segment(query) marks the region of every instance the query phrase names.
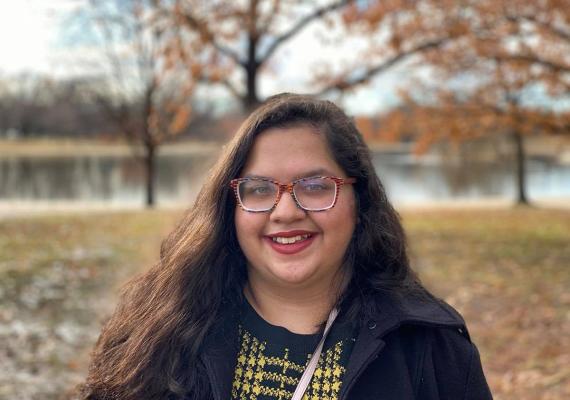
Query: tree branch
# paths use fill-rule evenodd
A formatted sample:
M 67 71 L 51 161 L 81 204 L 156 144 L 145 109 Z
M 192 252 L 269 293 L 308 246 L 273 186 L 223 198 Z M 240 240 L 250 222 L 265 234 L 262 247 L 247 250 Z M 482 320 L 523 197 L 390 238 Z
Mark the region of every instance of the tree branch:
M 215 36 L 210 30 L 208 26 L 197 19 L 191 14 L 185 13 L 183 16 L 187 24 L 193 29 L 204 36 L 207 41 L 217 50 L 224 55 L 230 58 L 235 62 L 240 65 L 245 65 L 244 61 L 240 59 L 239 55 L 234 51 L 228 47 L 221 44 L 216 41 Z
M 237 98 L 237 99 L 242 100 L 243 96 L 243 94 L 239 92 L 235 85 L 230 82 L 228 78 L 225 79 L 220 81 L 220 82 L 225 88 L 229 90 L 231 94 Z
M 524 62 L 530 64 L 538 64 L 556 72 L 563 72 L 570 73 L 570 65 L 566 65 L 548 60 L 542 58 L 537 55 L 532 55 L 528 54 L 524 55 L 516 54 L 510 55 L 495 55 L 493 58 L 494 60 L 502 62 L 515 61 Z
M 260 36 L 267 34 L 275 18 L 279 13 L 279 7 L 281 3 L 281 0 L 272 0 L 272 4 L 271 11 L 267 13 L 267 16 L 264 22 L 260 16 L 260 22 L 257 31 Z
M 245 94 L 241 93 L 235 85 L 229 81 L 229 78 L 221 79 L 211 79 L 206 76 L 203 76 L 198 79 L 197 83 L 206 84 L 214 84 L 218 83 L 225 87 L 236 99 L 241 101 L 243 98 Z
M 559 29 L 549 23 L 539 20 L 536 15 L 507 15 L 506 19 L 512 22 L 518 22 L 522 20 L 533 23 L 545 30 L 556 36 L 570 43 L 570 32 Z
M 377 65 L 367 68 L 363 73 L 356 77 L 349 79 L 334 82 L 326 86 L 316 93 L 315 95 L 320 96 L 336 90 L 341 91 L 357 86 L 357 85 L 365 83 L 374 76 L 387 70 L 398 63 L 415 54 L 439 47 L 448 42 L 450 40 L 449 36 L 444 38 L 436 39 L 422 44 L 405 51 L 399 53 Z
M 276 38 L 264 55 L 260 57 L 258 64 L 261 65 L 269 59 L 279 46 L 302 31 L 309 23 L 330 13 L 338 9 L 343 7 L 349 3 L 349 0 L 341 0 L 322 7 L 318 8 L 308 15 L 301 19 L 286 32 Z

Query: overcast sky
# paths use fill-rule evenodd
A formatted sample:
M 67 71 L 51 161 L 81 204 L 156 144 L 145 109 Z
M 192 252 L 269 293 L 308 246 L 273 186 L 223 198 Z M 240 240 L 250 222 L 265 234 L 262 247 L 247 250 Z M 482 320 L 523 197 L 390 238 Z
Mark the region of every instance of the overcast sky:
M 65 76 L 73 72 L 73 63 L 64 61 L 71 59 L 70 50 L 61 46 L 62 32 L 61 26 L 66 20 L 66 15 L 86 0 L 0 0 L 0 76 L 12 76 L 20 73 L 27 72 Z M 316 61 L 324 55 L 316 51 L 321 46 L 315 46 L 314 31 L 317 27 L 311 27 L 277 53 L 280 64 L 274 63 L 270 69 L 276 72 L 270 76 L 266 75 L 260 83 L 262 96 L 277 91 L 302 91 L 303 85 L 302 79 L 308 75 L 307 70 L 314 67 Z M 393 74 L 377 78 L 370 87 L 361 89 L 343 97 L 342 101 L 351 114 L 370 114 L 392 107 L 397 101 L 394 89 L 398 80 L 397 75 Z
M 49 1 L 43 0 L 0 0 L 0 73 L 9 75 L 24 72 L 52 73 L 57 67 L 57 44 L 60 30 L 59 28 L 67 12 L 79 3 L 77 0 L 53 0 Z

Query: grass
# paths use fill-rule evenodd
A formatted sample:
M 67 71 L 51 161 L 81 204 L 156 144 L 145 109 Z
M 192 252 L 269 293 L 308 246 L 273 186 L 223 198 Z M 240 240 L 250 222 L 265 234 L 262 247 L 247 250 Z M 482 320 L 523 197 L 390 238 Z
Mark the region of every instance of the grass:
M 89 351 L 96 339 L 103 320 L 112 310 L 116 302 L 119 288 L 128 278 L 156 260 L 160 241 L 175 224 L 176 214 L 153 212 L 27 218 L 0 221 L 0 356 L 3 365 L 0 374 L 0 398 L 37 399 L 59 399 L 69 389 L 84 377 Z
M 461 210 L 405 211 L 403 221 L 409 235 L 412 260 L 426 286 L 453 305 L 464 315 L 473 338 L 479 347 L 488 379 L 496 399 L 570 399 L 570 270 L 570 211 L 515 208 L 510 210 Z M 150 265 L 157 259 L 160 242 L 176 223 L 182 213 L 171 211 L 142 212 L 25 218 L 0 221 L 0 358 L 6 360 L 0 373 L 0 398 L 37 399 L 56 399 L 84 377 L 89 351 L 97 337 L 102 322 L 116 303 L 119 288 L 127 279 Z
M 510 210 L 412 212 L 403 215 L 412 242 L 413 258 L 426 285 L 461 311 L 465 318 L 474 339 L 479 346 L 488 379 L 496 399 L 570 399 L 570 325 L 570 213 L 566 211 L 553 211 L 521 208 Z

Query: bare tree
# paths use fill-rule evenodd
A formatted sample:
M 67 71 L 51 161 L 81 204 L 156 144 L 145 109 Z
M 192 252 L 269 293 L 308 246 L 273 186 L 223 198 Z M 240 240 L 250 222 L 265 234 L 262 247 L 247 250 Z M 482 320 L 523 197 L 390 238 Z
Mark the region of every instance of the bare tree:
M 42 133 L 44 120 L 49 108 L 53 103 L 54 92 L 57 85 L 56 82 L 48 78 L 31 74 L 21 74 L 4 80 L 0 82 L 0 131 L 5 133 L 9 131 L 13 132 L 20 137 L 27 137 Z
M 183 131 L 190 119 L 191 111 L 190 102 L 193 89 L 193 82 L 187 75 L 178 74 L 180 66 L 164 55 L 165 37 L 170 33 L 156 20 L 154 11 L 146 0 L 128 0 L 124 1 L 112 0 L 99 1 L 92 0 L 90 4 L 89 17 L 93 31 L 102 47 L 102 55 L 99 61 L 99 80 L 91 92 L 104 113 L 110 118 L 136 151 L 142 148 L 146 182 L 146 203 L 150 208 L 155 202 L 155 194 L 156 157 L 159 146 Z
M 9 130 L 12 128 L 10 119 L 11 111 L 11 104 L 12 100 L 11 97 L 11 93 L 7 82 L 3 78 L 0 82 L 0 136 L 4 136 L 8 134 Z
M 87 77 L 77 78 L 56 79 L 38 75 L 23 74 L 0 79 L 0 136 L 25 137 L 31 137 L 44 136 L 49 137 L 64 136 L 69 137 L 96 136 L 105 132 L 109 132 L 114 128 L 105 118 L 91 96 L 86 95 L 85 89 L 94 86 Z

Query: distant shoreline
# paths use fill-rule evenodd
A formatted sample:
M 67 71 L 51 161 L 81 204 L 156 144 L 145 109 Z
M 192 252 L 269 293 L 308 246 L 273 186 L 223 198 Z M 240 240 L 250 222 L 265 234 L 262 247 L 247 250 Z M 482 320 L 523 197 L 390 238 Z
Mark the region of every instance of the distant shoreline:
M 160 211 L 178 211 L 182 212 L 187 208 L 187 204 L 180 203 L 160 204 L 153 209 L 145 209 L 142 204 L 129 204 L 98 202 L 68 201 L 16 201 L 0 200 L 0 220 L 18 218 L 65 215 L 82 215 L 96 213 L 145 212 Z M 516 207 L 514 201 L 507 198 L 484 198 L 480 199 L 468 199 L 433 201 L 411 203 L 401 202 L 393 203 L 397 210 L 403 212 L 417 212 L 439 210 L 459 211 L 464 210 L 504 210 Z M 531 199 L 532 206 L 541 209 L 553 209 L 570 211 L 570 197 Z
M 87 139 L 59 138 L 7 139 L 0 138 L 0 159 L 25 158 L 47 158 L 89 156 L 114 157 L 131 157 L 135 152 L 135 147 L 123 141 L 111 141 Z M 570 138 L 547 136 L 532 136 L 525 139 L 525 145 L 528 157 L 549 158 L 560 164 L 566 165 L 570 164 Z M 158 155 L 170 155 L 215 154 L 221 150 L 225 143 L 204 141 L 180 140 L 159 146 Z M 413 154 L 414 144 L 410 142 L 369 142 L 368 145 L 373 153 Z M 142 154 L 142 147 L 136 148 L 137 154 Z M 482 161 L 488 161 L 489 157 L 483 157 Z
M 31 140 L 0 140 L 0 159 L 19 157 L 54 157 L 77 156 L 97 156 L 120 157 L 132 156 L 136 147 L 124 142 L 107 142 L 91 140 L 49 139 L 33 139 Z M 159 147 L 159 154 L 207 154 L 214 153 L 222 149 L 223 143 L 211 142 L 184 141 L 182 142 L 174 142 L 165 144 Z M 136 151 L 142 151 L 142 148 L 136 148 Z

